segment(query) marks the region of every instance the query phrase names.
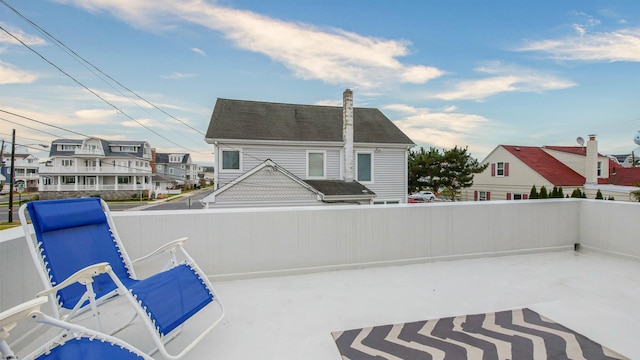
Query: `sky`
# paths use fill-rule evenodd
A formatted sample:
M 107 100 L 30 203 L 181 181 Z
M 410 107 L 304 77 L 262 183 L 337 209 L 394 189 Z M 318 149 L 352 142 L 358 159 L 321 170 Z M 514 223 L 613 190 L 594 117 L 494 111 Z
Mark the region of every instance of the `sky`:
M 341 106 L 343 90 L 353 89 L 355 107 L 378 108 L 420 147 L 468 147 L 470 154 L 482 161 L 497 145 L 541 146 L 546 145 L 577 146 L 577 138 L 596 134 L 601 154 L 629 153 L 639 146 L 632 142 L 640 127 L 640 4 L 637 0 L 491 1 L 465 0 L 440 1 L 326 0 L 219 0 L 0 0 L 0 138 L 11 142 L 11 130 L 16 129 L 16 144 L 26 144 L 36 156 L 45 156 L 35 144 L 49 144 L 55 139 L 95 136 L 110 140 L 144 140 L 160 152 L 190 153 L 194 163 L 209 166 L 213 161 L 212 146 L 203 140 L 217 98 L 287 103 Z

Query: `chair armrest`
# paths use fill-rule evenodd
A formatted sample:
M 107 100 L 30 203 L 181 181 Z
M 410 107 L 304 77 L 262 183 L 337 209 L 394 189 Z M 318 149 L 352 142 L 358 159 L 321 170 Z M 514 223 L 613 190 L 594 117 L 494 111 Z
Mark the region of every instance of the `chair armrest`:
M 93 282 L 93 277 L 106 273 L 111 272 L 111 267 L 108 262 L 104 262 L 92 265 L 91 265 L 79 270 L 70 276 L 60 283 L 50 289 L 42 291 L 36 294 L 37 297 L 47 296 L 48 295 L 56 292 L 72 284 L 77 282 L 85 285 L 89 283 Z
M 165 244 L 149 254 L 140 258 L 133 260 L 132 264 L 142 261 L 157 255 L 161 253 L 167 252 L 171 253 L 176 251 L 174 250 L 181 247 L 185 244 L 188 239 L 187 237 L 183 237 L 169 242 Z

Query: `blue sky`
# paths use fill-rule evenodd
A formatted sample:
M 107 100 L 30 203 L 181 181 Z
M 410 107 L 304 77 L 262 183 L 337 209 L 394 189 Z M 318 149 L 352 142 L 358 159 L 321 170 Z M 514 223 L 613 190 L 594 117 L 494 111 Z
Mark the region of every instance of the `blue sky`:
M 62 129 L 113 140 L 146 140 L 161 152 L 189 152 L 199 165 L 213 162 L 212 147 L 203 140 L 216 99 L 223 98 L 305 104 L 341 105 L 343 89 L 353 88 L 355 106 L 378 108 L 420 146 L 444 148 L 467 145 L 472 155 L 482 160 L 496 145 L 576 145 L 576 137 L 597 134 L 601 154 L 629 153 L 638 146 L 632 141 L 640 126 L 640 2 L 583 0 L 549 1 L 368 1 L 144 0 L 0 0 L 0 84 L 0 138 L 9 139 L 12 127 L 17 130 L 17 144 L 48 143 L 55 138 L 81 138 Z M 64 48 L 23 19 L 30 20 L 100 70 L 137 94 L 133 94 L 66 53 Z

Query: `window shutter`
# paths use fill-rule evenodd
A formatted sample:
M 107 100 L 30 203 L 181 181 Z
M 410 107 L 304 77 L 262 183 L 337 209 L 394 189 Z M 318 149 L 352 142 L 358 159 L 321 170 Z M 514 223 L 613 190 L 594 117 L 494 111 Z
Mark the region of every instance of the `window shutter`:
M 490 192 L 486 192 L 486 201 L 489 201 L 490 199 Z
M 528 194 L 523 194 L 522 197 L 523 200 L 527 200 L 528 198 Z
M 474 201 L 478 201 L 478 191 L 474 191 Z
M 509 164 L 510 163 L 506 162 L 504 164 L 504 177 L 509 176 Z
M 496 175 L 496 165 L 495 163 L 491 163 L 491 175 L 492 177 Z
M 512 199 L 512 195 L 511 193 L 507 193 L 506 196 L 506 200 L 510 200 Z

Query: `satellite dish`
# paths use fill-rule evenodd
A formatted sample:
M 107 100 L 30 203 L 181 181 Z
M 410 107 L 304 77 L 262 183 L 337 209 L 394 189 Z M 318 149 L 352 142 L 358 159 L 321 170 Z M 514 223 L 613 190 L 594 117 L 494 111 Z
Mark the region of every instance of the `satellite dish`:
M 634 142 L 636 145 L 640 145 L 640 131 L 638 131 L 635 136 L 634 138 Z
M 580 137 L 576 137 L 578 138 L 576 140 L 578 144 L 582 146 L 583 144 L 584 146 L 584 138 Z

